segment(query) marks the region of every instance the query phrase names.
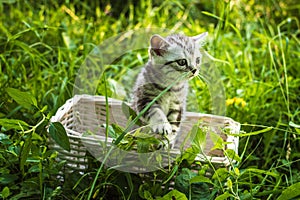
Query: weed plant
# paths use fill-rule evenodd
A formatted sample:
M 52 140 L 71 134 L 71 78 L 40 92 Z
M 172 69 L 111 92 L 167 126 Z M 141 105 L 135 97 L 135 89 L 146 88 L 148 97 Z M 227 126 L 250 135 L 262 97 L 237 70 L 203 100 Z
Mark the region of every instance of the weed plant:
M 300 68 L 299 64 L 300 54 L 300 26 L 299 22 L 300 4 L 295 0 L 239 1 L 235 0 L 221 1 L 214 0 L 192 1 L 163 0 L 121 1 L 92 1 L 84 0 L 63 1 L 1 0 L 0 5 L 0 138 L 0 196 L 4 199 L 131 199 L 255 199 L 294 199 L 300 197 L 300 146 L 299 142 L 300 126 Z M 74 81 L 81 64 L 93 48 L 110 37 L 125 31 L 148 27 L 158 27 L 193 35 L 208 31 L 210 35 L 205 48 L 212 56 L 223 62 L 216 62 L 216 66 L 220 71 L 226 95 L 226 115 L 241 123 L 241 127 L 238 162 L 227 168 L 223 167 L 217 168 L 208 164 L 183 159 L 171 166 L 169 171 L 164 170 L 142 175 L 131 174 L 109 169 L 98 170 L 101 164 L 91 159 L 89 172 L 82 174 L 71 173 L 64 181 L 56 178 L 59 171 L 63 169 L 65 161 L 57 162 L 57 152 L 50 149 L 47 144 L 49 119 L 73 94 Z M 103 91 L 104 81 L 100 81 L 97 94 L 112 97 L 124 97 L 128 93 L 141 65 L 147 61 L 147 51 L 127 53 L 116 64 L 109 67 L 105 73 L 107 92 Z M 190 83 L 188 110 L 205 113 L 211 113 L 211 96 L 205 82 L 199 79 L 192 79 Z M 53 130 L 60 130 L 60 125 L 50 124 Z M 210 179 L 205 176 L 208 172 L 212 175 Z

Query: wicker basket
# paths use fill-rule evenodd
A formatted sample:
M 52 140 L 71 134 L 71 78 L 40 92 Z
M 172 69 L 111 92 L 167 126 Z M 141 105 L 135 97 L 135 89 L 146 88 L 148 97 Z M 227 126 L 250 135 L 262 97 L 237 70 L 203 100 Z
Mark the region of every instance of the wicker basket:
M 105 138 L 105 129 L 102 125 L 106 123 L 106 104 L 105 97 L 101 96 L 77 95 L 70 99 L 57 111 L 56 115 L 51 118 L 51 122 L 61 122 L 65 128 L 67 132 L 71 146 L 71 151 L 69 152 L 64 150 L 53 141 L 50 138 L 50 148 L 59 151 L 58 158 L 67 161 L 65 168 L 67 172 L 80 171 L 84 172 L 88 166 L 87 151 L 91 152 L 97 158 L 99 153 L 107 151 L 103 146 L 99 148 L 99 141 L 106 141 L 109 147 L 112 145 L 112 138 Z M 172 155 L 180 155 L 181 153 L 180 145 L 186 138 L 187 134 L 195 124 L 200 123 L 200 127 L 206 127 L 207 131 L 217 133 L 226 143 L 226 149 L 233 149 L 237 154 L 238 146 L 238 137 L 235 137 L 224 134 L 223 130 L 225 129 L 230 131 L 230 133 L 239 133 L 240 128 L 240 124 L 231 119 L 231 118 L 206 114 L 187 112 L 180 131 L 181 132 L 180 137 L 176 139 L 175 145 L 171 151 Z M 197 155 L 196 160 L 204 162 L 210 162 L 223 165 L 227 165 L 233 160 L 230 160 L 225 156 L 221 150 L 211 150 L 214 144 L 209 133 L 207 135 L 205 148 L 202 153 Z M 109 123 L 116 123 L 121 126 L 125 127 L 128 120 L 126 116 L 122 112 L 122 101 L 110 98 L 108 98 L 109 106 Z M 130 172 L 137 172 L 137 169 L 131 169 L 132 165 L 126 168 L 123 167 L 122 170 Z M 92 137 L 85 137 L 84 135 L 88 130 L 96 134 Z M 93 150 L 98 152 L 93 152 Z

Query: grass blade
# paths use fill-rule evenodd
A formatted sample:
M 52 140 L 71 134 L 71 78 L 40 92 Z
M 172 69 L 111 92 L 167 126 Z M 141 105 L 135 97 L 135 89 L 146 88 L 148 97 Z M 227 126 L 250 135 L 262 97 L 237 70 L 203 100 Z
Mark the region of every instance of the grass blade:
M 300 193 L 300 189 L 299 191 L 300 186 L 300 182 L 296 183 L 292 185 L 285 189 L 282 193 L 278 198 L 278 200 L 283 200 L 292 199 L 296 197 L 299 197 Z

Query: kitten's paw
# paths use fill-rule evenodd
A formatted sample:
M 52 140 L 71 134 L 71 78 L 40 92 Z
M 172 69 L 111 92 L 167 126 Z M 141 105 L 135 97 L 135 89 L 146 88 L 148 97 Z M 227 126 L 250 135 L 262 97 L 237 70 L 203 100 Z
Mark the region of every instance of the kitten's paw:
M 176 139 L 176 135 L 172 134 L 169 135 L 164 138 L 166 139 L 162 139 L 158 145 L 157 144 L 157 149 L 165 149 L 165 150 L 169 149 L 173 149 L 175 145 Z
M 165 122 L 167 123 L 153 124 L 152 127 L 152 131 L 156 133 L 158 133 L 164 135 L 168 135 L 172 133 L 172 127 L 169 122 Z

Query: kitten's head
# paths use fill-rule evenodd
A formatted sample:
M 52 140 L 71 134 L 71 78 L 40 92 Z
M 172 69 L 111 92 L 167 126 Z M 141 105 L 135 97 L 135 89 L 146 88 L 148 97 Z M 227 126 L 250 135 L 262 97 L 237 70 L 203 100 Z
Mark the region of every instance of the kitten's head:
M 199 49 L 203 43 L 207 35 L 207 32 L 201 34 L 196 36 L 190 37 L 180 34 L 176 34 L 168 36 L 165 38 L 159 35 L 153 35 L 150 40 L 149 54 L 152 65 L 156 66 L 162 69 L 166 66 L 165 72 L 170 72 L 176 76 L 185 72 L 191 72 L 190 77 L 194 77 L 194 76 L 198 75 L 200 67 L 202 60 L 202 55 Z

